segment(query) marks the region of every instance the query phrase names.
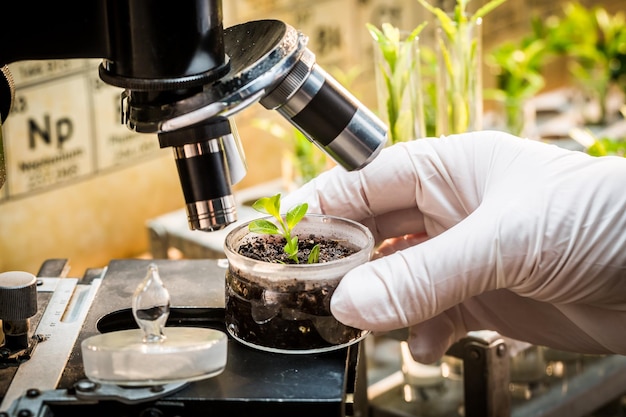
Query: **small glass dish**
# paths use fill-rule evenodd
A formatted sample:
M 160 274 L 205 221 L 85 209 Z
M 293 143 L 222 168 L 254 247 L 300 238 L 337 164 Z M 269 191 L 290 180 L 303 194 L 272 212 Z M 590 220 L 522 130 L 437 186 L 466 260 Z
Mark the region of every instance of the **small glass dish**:
M 227 360 L 227 335 L 219 330 L 195 327 L 164 327 L 170 312 L 170 296 L 163 284 L 155 264 L 151 264 L 145 277 L 134 293 L 132 301 L 132 312 L 139 329 L 122 330 L 99 334 L 85 339 L 81 344 L 85 377 L 95 382 L 125 386 L 150 386 L 192 381 L 209 378 L 217 375 L 225 369 Z
M 289 264 L 260 261 L 242 255 L 237 251 L 241 245 L 260 236 L 248 230 L 248 222 L 230 231 L 225 240 L 225 253 L 229 263 L 226 275 L 226 295 L 225 318 L 227 331 L 236 340 L 248 346 L 265 351 L 290 354 L 320 353 L 342 348 L 362 340 L 369 332 L 342 324 L 332 316 L 330 309 L 330 299 L 338 284 L 347 272 L 370 259 L 374 244 L 372 233 L 362 224 L 350 220 L 332 216 L 308 214 L 295 226 L 294 233 L 305 239 L 311 235 L 335 240 L 353 249 L 354 253 L 343 258 L 322 263 L 303 264 Z
M 211 329 L 184 327 L 169 327 L 164 329 L 165 340 L 159 343 L 143 343 L 143 331 L 139 329 L 118 331 L 96 335 L 84 340 L 81 345 L 85 373 L 88 379 L 96 382 L 127 386 L 146 386 L 198 380 L 212 377 L 222 372 L 226 366 L 227 350 L 227 337 L 225 333 Z

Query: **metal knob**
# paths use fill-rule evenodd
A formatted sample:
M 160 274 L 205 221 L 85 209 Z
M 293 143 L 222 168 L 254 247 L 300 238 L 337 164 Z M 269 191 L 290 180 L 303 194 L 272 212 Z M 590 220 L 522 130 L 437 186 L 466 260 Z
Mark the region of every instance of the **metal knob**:
M 15 85 L 13 77 L 9 69 L 6 65 L 0 68 L 0 118 L 3 123 L 8 116 L 15 98 Z
M 37 313 L 37 304 L 36 277 L 30 273 L 18 271 L 10 271 L 8 272 L 0 273 L 0 319 L 5 320 L 25 320 L 33 316 Z
M 11 109 L 15 95 L 15 85 L 11 74 L 6 65 L 0 69 L 0 125 L 5 121 Z M 2 188 L 6 180 L 6 171 L 4 159 L 3 141 L 2 136 L 2 132 L 0 129 L 0 189 Z
M 37 313 L 37 293 L 36 289 L 37 281 L 35 276 L 27 272 L 15 271 L 8 271 L 10 272 L 0 273 L 0 320 L 2 320 L 2 330 L 4 334 L 4 347 L 8 349 L 17 351 L 28 348 L 28 334 L 30 326 L 29 319 Z

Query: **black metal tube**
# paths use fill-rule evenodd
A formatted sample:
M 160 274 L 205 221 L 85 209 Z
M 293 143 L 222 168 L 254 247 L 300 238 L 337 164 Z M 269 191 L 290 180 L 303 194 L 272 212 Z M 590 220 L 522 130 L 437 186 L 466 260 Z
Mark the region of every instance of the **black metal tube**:
M 322 145 L 326 146 L 329 144 L 344 131 L 358 110 L 358 105 L 344 96 L 328 82 L 324 80 L 316 94 L 310 100 L 306 106 L 297 114 L 292 117 L 291 121 L 302 130 L 307 133 Z
M 177 89 L 172 80 L 194 77 L 198 86 L 209 77 L 215 77 L 218 70 L 223 71 L 226 59 L 224 50 L 222 0 L 187 0 L 183 2 L 174 2 L 166 0 L 92 0 L 73 2 L 40 2 L 35 5 L 28 2 L 15 1 L 4 4 L 0 18 L 0 39 L 4 40 L 0 48 L 0 66 L 22 60 L 89 58 L 101 58 L 105 60 L 105 82 L 124 88 L 153 90 L 154 83 Z M 154 81 L 145 88 L 146 80 Z M 139 79 L 139 84 L 131 82 Z
M 0 38 L 2 42 L 0 49 L 0 66 L 23 60 L 89 58 L 110 58 L 107 24 L 106 4 L 105 0 L 92 0 L 88 1 L 64 2 L 33 2 L 15 1 L 3 2 L 0 18 Z
M 387 138 L 387 127 L 370 111 L 365 107 L 342 86 L 314 62 L 314 55 L 306 49 L 300 61 L 275 90 L 260 101 L 267 108 L 274 108 L 343 167 L 349 170 L 359 169 L 369 163 L 385 145 Z
M 222 228 L 236 220 L 236 207 L 231 187 L 231 179 L 229 163 L 229 157 L 225 148 L 225 142 L 232 134 L 230 122 L 222 117 L 214 120 L 209 120 L 204 123 L 169 132 L 162 132 L 158 134 L 161 147 L 173 147 L 180 181 L 185 200 L 188 217 L 189 225 L 192 230 L 203 230 L 207 231 L 218 230 Z M 237 155 L 230 155 L 231 159 Z
M 225 162 L 225 155 L 218 139 L 213 139 L 213 143 L 201 143 L 196 145 L 198 152 L 191 156 L 187 156 L 183 152 L 184 147 L 177 148 L 177 155 L 176 162 L 183 192 L 187 204 L 192 204 L 201 201 L 210 200 L 232 194 L 227 174 L 227 168 Z
M 108 30 L 111 47 L 111 58 L 104 62 L 105 76 L 114 77 L 105 81 L 127 88 L 142 89 L 144 85 L 136 84 L 135 80 L 142 80 L 144 84 L 149 81 L 185 78 L 211 72 L 225 65 L 221 0 L 187 0 L 183 2 L 174 2 L 166 0 L 139 1 L 135 0 L 107 1 Z M 146 89 L 152 89 L 150 84 Z

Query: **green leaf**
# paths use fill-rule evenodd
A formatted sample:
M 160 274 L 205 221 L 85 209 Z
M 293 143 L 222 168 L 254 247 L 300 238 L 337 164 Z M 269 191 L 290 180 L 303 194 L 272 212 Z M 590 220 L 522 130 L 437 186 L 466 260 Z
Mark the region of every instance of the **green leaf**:
M 311 250 L 308 257 L 307 262 L 308 264 L 317 263 L 319 262 L 320 247 L 317 243 Z
M 596 139 L 594 143 L 587 148 L 586 152 L 593 156 L 603 156 L 614 155 L 624 157 L 626 156 L 626 142 L 625 138 L 620 139 L 616 139 L 603 137 L 603 138 Z
M 457 0 L 457 3 L 454 9 L 453 18 L 445 11 L 440 8 L 433 6 L 425 0 L 418 0 L 419 3 L 434 15 L 439 21 L 442 28 L 451 40 L 455 39 L 460 26 L 466 24 L 468 21 L 468 17 L 466 9 L 470 1 L 471 0 Z M 491 0 L 486 4 L 479 8 L 471 17 L 471 21 L 475 22 L 489 13 L 494 9 L 506 1 L 507 0 Z
M 297 263 L 299 263 L 298 256 L 297 258 L 298 250 L 298 238 L 299 237 L 295 236 L 288 240 L 284 247 L 284 250 L 288 257 Z
M 266 204 L 269 199 L 268 197 L 262 197 L 254 202 L 252 205 L 252 208 L 259 212 L 266 214 L 270 214 L 269 213 L 266 208 Z
M 267 207 L 269 214 L 277 218 L 281 217 L 280 216 L 280 202 L 281 194 L 279 193 L 270 198 L 271 206 Z
M 378 43 L 381 43 L 386 41 L 384 35 L 380 29 L 379 29 L 374 25 L 370 23 L 366 23 L 366 27 L 374 40 Z
M 424 22 L 421 24 L 412 31 L 409 35 L 406 40 L 406 42 L 410 42 L 409 43 L 413 41 L 417 38 L 424 28 L 428 23 L 429 22 Z
M 449 37 L 454 37 L 456 32 L 456 28 L 453 21 L 446 12 L 439 8 L 431 5 L 425 0 L 417 0 L 420 4 L 433 14 L 434 14 L 439 21 L 442 27 Z
M 281 194 L 279 193 L 271 197 L 263 197 L 254 202 L 252 206 L 256 211 L 267 214 L 271 215 L 276 218 L 280 218 L 280 200 Z
M 439 44 L 440 50 L 444 60 L 445 67 L 448 73 L 452 76 L 454 73 L 454 69 L 451 60 L 450 53 L 448 49 L 443 40 L 439 39 Z
M 382 28 L 384 35 L 389 43 L 394 44 L 398 44 L 400 41 L 400 30 L 389 23 L 386 22 L 382 24 Z
M 478 9 L 474 14 L 472 18 L 473 22 L 483 17 L 489 13 L 494 9 L 504 3 L 507 0 L 493 0 Z
M 273 223 L 265 219 L 258 219 L 250 222 L 248 227 L 249 231 L 256 233 L 263 234 L 280 234 L 278 227 Z
M 289 230 L 292 230 L 295 226 L 305 215 L 308 209 L 308 203 L 303 203 L 298 205 L 297 205 L 291 209 L 286 213 L 286 220 Z
M 407 109 L 400 112 L 394 126 L 394 136 L 399 139 L 412 140 L 417 139 L 413 137 L 406 133 L 413 131 L 412 127 L 415 122 L 415 118 L 414 116 L 413 109 Z

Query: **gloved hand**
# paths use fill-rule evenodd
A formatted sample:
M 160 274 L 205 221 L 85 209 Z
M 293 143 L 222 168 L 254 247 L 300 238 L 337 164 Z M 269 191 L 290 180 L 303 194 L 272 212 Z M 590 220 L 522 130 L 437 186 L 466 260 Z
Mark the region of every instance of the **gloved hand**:
M 282 205 L 287 208 L 306 200 L 311 211 L 346 217 L 362 222 L 370 228 L 378 243 L 386 241 L 379 251 L 384 255 L 347 273 L 332 297 L 331 306 L 335 318 L 348 325 L 377 332 L 410 327 L 409 345 L 416 360 L 427 364 L 441 357 L 452 343 L 474 330 L 491 330 L 520 341 L 584 353 L 626 353 L 626 158 L 614 157 L 599 158 L 499 132 L 478 132 L 440 138 L 422 139 L 385 148 L 375 160 L 359 171 L 348 172 L 335 167 L 284 198 Z

